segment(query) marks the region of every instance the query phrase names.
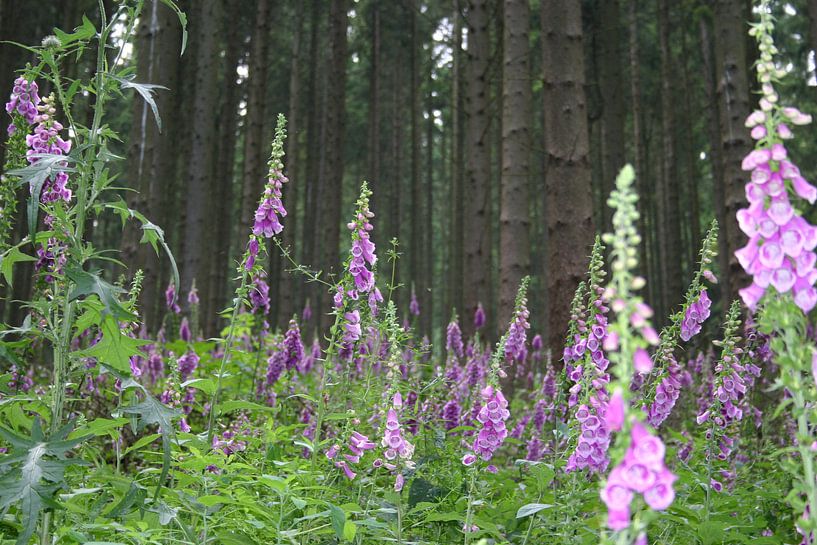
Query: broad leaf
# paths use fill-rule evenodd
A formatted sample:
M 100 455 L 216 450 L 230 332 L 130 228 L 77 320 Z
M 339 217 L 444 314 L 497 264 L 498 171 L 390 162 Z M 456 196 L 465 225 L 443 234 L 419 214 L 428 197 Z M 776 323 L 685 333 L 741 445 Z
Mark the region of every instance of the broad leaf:
M 15 246 L 10 248 L 6 254 L 0 256 L 0 272 L 4 278 L 7 286 L 12 286 L 13 275 L 12 274 L 14 264 L 19 262 L 34 261 L 37 259 L 21 252 L 17 246 Z
M 102 315 L 109 314 L 117 320 L 134 320 L 136 317 L 123 307 L 117 296 L 118 293 L 124 293 L 125 290 L 109 283 L 102 279 L 99 272 L 87 272 L 75 266 L 68 268 L 66 272 L 68 277 L 75 285 L 70 295 L 70 300 L 75 300 L 80 297 L 93 294 L 97 295 L 104 306 Z
M 526 517 L 537 513 L 545 509 L 553 508 L 553 506 L 549 504 L 534 503 L 530 503 L 523 506 L 517 511 L 516 519 L 517 519 Z
M 150 341 L 132 338 L 121 330 L 118 323 L 112 316 L 108 315 L 104 319 L 100 327 L 103 337 L 98 343 L 83 352 L 85 356 L 95 358 L 101 363 L 127 376 L 130 375 L 130 356 L 140 355 L 139 347 L 149 343 Z
M 56 491 L 64 485 L 64 472 L 69 465 L 83 463 L 77 459 L 68 459 L 65 454 L 90 436 L 85 436 L 71 440 L 66 439 L 71 430 L 71 423 L 55 433 L 49 440 L 45 440 L 38 420 L 34 420 L 30 437 L 23 437 L 5 428 L 0 427 L 0 436 L 13 446 L 13 451 L 0 462 L 0 509 L 4 510 L 19 502 L 19 511 L 23 524 L 17 540 L 18 545 L 27 544 L 35 530 L 43 504 L 53 504 L 53 497 Z
M 92 22 L 84 15 L 82 16 L 83 24 L 79 27 L 75 28 L 73 33 L 67 33 L 57 28 L 54 28 L 54 33 L 63 47 L 77 41 L 82 41 L 91 39 L 97 32 Z

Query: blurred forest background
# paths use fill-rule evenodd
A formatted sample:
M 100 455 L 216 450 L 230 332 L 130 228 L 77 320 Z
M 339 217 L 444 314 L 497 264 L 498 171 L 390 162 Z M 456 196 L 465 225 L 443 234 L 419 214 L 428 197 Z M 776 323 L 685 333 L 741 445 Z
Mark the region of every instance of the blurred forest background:
M 180 57 L 181 37 L 177 16 L 159 0 L 148 0 L 126 63 L 140 82 L 166 86 L 157 93 L 163 128 L 159 132 L 149 107 L 138 97 L 113 122 L 128 137 L 115 151 L 123 157 L 118 182 L 124 199 L 165 230 L 182 272 L 182 296 L 195 281 L 202 303 L 201 321 L 206 335 L 218 334 L 219 313 L 234 292 L 230 281 L 261 193 L 277 113 L 288 116 L 285 238 L 296 261 L 327 272 L 336 271 L 350 243 L 345 225 L 363 179 L 372 189 L 381 282 L 391 274 L 389 239 L 398 238 L 400 258 L 395 278 L 405 286 L 394 295 L 421 334 L 441 335 L 455 308 L 468 331 L 480 302 L 488 314 L 489 336 L 510 320 L 517 283 L 524 274 L 534 274 L 530 305 L 534 330 L 545 334 L 550 347 L 561 347 L 573 292 L 584 272 L 595 233 L 610 226 L 609 209 L 604 204 L 618 170 L 626 161 L 635 165 L 641 197 L 642 266 L 648 280 L 648 302 L 664 317 L 679 301 L 696 263 L 698 246 L 711 219 L 722 223 L 718 302 L 732 299 L 745 281 L 731 255 L 744 243 L 733 216 L 744 199 L 741 159 L 753 147 L 744 120 L 756 100 L 755 43 L 748 36 L 750 0 L 181 0 L 191 39 Z M 68 30 L 81 25 L 83 14 L 94 22 L 97 1 L 0 0 L 0 91 L 8 95 L 17 69 L 31 59 L 25 51 L 7 42 L 37 45 L 55 26 Z M 793 76 L 781 91 L 784 101 L 816 114 L 817 0 L 774 2 L 781 58 Z M 148 324 L 160 325 L 170 276 L 167 264 L 130 229 L 122 236 L 118 216 L 100 216 L 90 226 L 96 247 L 117 248 L 130 270 L 110 269 L 112 277 L 145 270 L 142 308 Z M 274 248 L 269 265 L 272 306 L 269 322 L 279 328 L 310 303 L 313 329 L 326 324 L 330 295 L 290 273 Z M 17 267 L 13 293 L 4 293 L 3 318 L 17 324 L 23 311 L 11 299 L 27 299 L 33 274 L 23 266 Z M 796 138 L 797 160 L 807 179 L 817 180 L 817 138 Z M 92 58 L 72 58 L 64 66 L 68 80 L 93 75 Z M 75 118 L 88 117 L 91 97 L 80 100 Z M 417 293 L 420 316 L 408 315 L 410 293 Z

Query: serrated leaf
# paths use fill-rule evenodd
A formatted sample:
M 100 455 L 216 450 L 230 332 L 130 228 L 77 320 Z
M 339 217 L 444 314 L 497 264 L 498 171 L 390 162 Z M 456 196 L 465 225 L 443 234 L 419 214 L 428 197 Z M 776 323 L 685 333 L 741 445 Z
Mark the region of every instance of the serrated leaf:
M 146 489 L 134 482 L 132 482 L 127 492 L 122 498 L 105 516 L 108 518 L 119 518 L 129 513 L 135 505 L 142 510 L 147 494 Z
M 66 453 L 85 440 L 88 436 L 70 440 L 65 439 L 71 430 L 71 423 L 54 433 L 50 439 L 46 441 L 43 436 L 39 421 L 35 419 L 29 438 L 23 437 L 5 428 L 0 427 L 0 437 L 12 444 L 13 450 L 3 461 L 3 466 L 13 468 L 0 476 L 0 509 L 5 509 L 18 502 L 23 525 L 17 540 L 18 545 L 26 544 L 36 528 L 40 512 L 44 504 L 48 505 L 53 504 L 54 493 L 64 484 L 64 473 L 67 466 L 82 463 L 80 459 L 66 459 Z
M 4 278 L 7 286 L 12 287 L 13 275 L 12 273 L 14 264 L 21 262 L 34 261 L 37 259 L 21 252 L 17 246 L 10 248 L 6 254 L 0 257 L 0 272 Z
M 161 118 L 155 101 L 153 95 L 157 89 L 167 90 L 167 88 L 160 85 L 134 82 L 131 76 L 126 78 L 110 75 L 109 77 L 119 82 L 122 89 L 134 89 L 150 107 L 154 116 L 159 131 L 161 134 L 162 126 Z
M 41 192 L 46 180 L 60 172 L 71 172 L 75 170 L 67 166 L 68 156 L 52 154 L 34 154 L 30 156 L 38 161 L 23 168 L 7 171 L 8 175 L 19 177 L 22 184 L 27 183 L 31 190 L 27 207 L 28 231 L 33 238 L 36 230 Z
M 138 430 L 142 429 L 148 425 L 157 425 L 161 434 L 163 447 L 163 464 L 159 484 L 153 499 L 157 499 L 169 473 L 171 458 L 171 438 L 175 439 L 174 419 L 181 417 L 182 412 L 168 407 L 155 398 L 140 384 L 131 379 L 122 380 L 122 390 L 133 388 L 140 389 L 145 395 L 145 399 L 141 402 L 120 409 L 120 413 L 138 416 Z
M 98 296 L 104 307 L 102 312 L 103 316 L 108 313 L 117 320 L 134 320 L 136 317 L 123 307 L 117 296 L 118 293 L 124 293 L 125 290 L 109 283 L 102 279 L 99 272 L 88 272 L 76 266 L 71 266 L 67 268 L 66 275 L 75 285 L 70 294 L 70 300 L 75 300 L 83 296 L 94 294 Z
M 347 541 L 354 541 L 357 531 L 357 527 L 353 521 L 347 520 L 344 525 L 343 532 L 343 538 Z
M 553 506 L 549 504 L 534 503 L 530 503 L 523 506 L 518 509 L 516 516 L 517 519 L 526 517 L 534 514 L 546 509 L 552 508 Z
M 130 376 L 130 357 L 141 354 L 138 347 L 149 343 L 149 341 L 130 337 L 121 330 L 116 320 L 112 316 L 108 315 L 101 324 L 102 338 L 98 343 L 83 352 L 85 356 L 95 358 L 101 363 L 127 376 Z
M 55 36 L 59 39 L 62 46 L 65 46 L 77 41 L 87 40 L 95 36 L 97 32 L 95 27 L 91 21 L 84 15 L 82 16 L 83 24 L 79 27 L 75 28 L 73 33 L 68 33 L 57 28 L 53 28 Z

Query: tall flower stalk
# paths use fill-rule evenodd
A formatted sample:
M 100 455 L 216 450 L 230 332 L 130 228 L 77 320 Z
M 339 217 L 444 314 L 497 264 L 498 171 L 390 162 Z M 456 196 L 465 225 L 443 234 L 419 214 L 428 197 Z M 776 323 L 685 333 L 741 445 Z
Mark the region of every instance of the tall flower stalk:
M 641 504 L 637 503 L 632 516 L 635 494 L 641 494 L 647 507 L 658 510 L 668 508 L 674 497 L 672 485 L 676 477 L 664 466 L 664 445 L 643 422 L 644 412 L 630 407 L 630 386 L 636 373 L 645 374 L 652 370 L 652 362 L 646 348 L 659 342 L 658 336 L 650 323 L 652 311 L 636 292 L 645 286 L 644 279 L 635 275 L 640 237 L 635 228 L 639 215 L 636 206 L 638 198 L 634 190 L 634 170 L 627 164 L 618 175 L 615 188 L 607 202 L 613 209 L 613 233 L 605 234 L 603 240 L 611 249 L 611 278 L 603 297 L 615 314 L 615 319 L 610 325 L 610 331 L 604 345 L 613 364 L 611 385 L 612 394 L 605 413 L 606 425 L 611 432 L 617 432 L 611 458 L 616 464 L 603 485 L 600 496 L 608 508 L 608 526 L 617 533 L 614 541 L 620 545 L 632 543 L 647 529 L 640 515 Z M 603 535 L 602 542 L 609 542 Z
M 212 444 L 215 423 L 217 419 L 223 378 L 225 371 L 231 360 L 234 347 L 236 327 L 239 315 L 244 307 L 251 307 L 250 298 L 251 281 L 261 276 L 263 270 L 257 260 L 259 253 L 266 250 L 265 239 L 274 238 L 284 229 L 280 219 L 286 216 L 286 211 L 281 200 L 282 187 L 287 181 L 283 174 L 284 145 L 286 137 L 286 118 L 279 113 L 272 148 L 267 181 L 254 217 L 254 223 L 244 255 L 237 268 L 237 273 L 240 280 L 235 292 L 229 329 L 225 341 L 215 388 L 211 398 L 207 429 L 207 443 Z

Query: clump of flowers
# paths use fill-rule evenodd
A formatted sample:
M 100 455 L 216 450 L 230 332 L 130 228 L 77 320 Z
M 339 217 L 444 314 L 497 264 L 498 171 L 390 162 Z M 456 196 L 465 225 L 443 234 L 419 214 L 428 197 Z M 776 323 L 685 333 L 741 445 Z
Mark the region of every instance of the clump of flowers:
M 38 114 L 38 106 L 41 100 L 38 93 L 39 91 L 38 85 L 34 80 L 29 81 L 25 77 L 21 76 L 15 80 L 9 100 L 5 105 L 6 112 L 11 115 L 17 114 L 23 118 L 28 125 L 33 125 Z M 11 135 L 19 128 L 12 122 L 8 127 L 8 134 Z
M 282 345 L 282 349 L 285 355 L 285 366 L 287 370 L 299 369 L 304 356 L 304 346 L 301 337 L 300 330 L 296 321 L 292 319 L 289 324 L 289 327 L 284 337 Z
M 686 342 L 700 332 L 702 324 L 709 318 L 710 314 L 711 301 L 708 296 L 706 288 L 700 292 L 699 299 L 690 305 L 686 307 L 685 315 L 681 325 L 680 339 Z
M 354 279 L 354 287 L 362 294 L 370 292 L 374 287 L 375 281 L 373 271 L 368 266 L 374 267 L 376 263 L 375 246 L 370 239 L 370 232 L 373 228 L 371 221 L 375 214 L 369 209 L 369 199 L 371 192 L 364 181 L 357 204 L 357 211 L 355 219 L 347 224 L 348 229 L 353 232 L 352 237 L 351 259 L 348 266 L 348 270 Z
M 527 308 L 527 300 L 524 296 L 519 302 L 514 314 L 508 333 L 508 337 L 504 347 L 506 360 L 510 362 L 521 362 L 527 357 L 526 339 L 527 331 L 530 327 L 528 320 L 529 316 L 529 312 Z
M 630 526 L 630 506 L 636 492 L 642 494 L 645 502 L 652 510 L 666 510 L 672 503 L 675 496 L 673 484 L 677 477 L 667 469 L 664 463 L 665 447 L 660 438 L 653 436 L 643 424 L 635 422 L 631 429 L 629 446 L 623 460 L 611 472 L 600 495 L 608 508 L 608 526 L 614 530 L 624 530 Z
M 349 480 L 353 480 L 357 475 L 352 469 L 349 464 L 359 462 L 365 451 L 376 448 L 376 444 L 368 439 L 368 437 L 354 430 L 350 436 L 348 441 L 347 448 L 351 454 L 345 453 L 341 456 L 339 456 L 341 449 L 340 444 L 335 444 L 327 450 L 326 457 L 334 462 L 335 466 L 343 471 L 345 475 Z
M 573 346 L 564 349 L 566 378 L 574 383 L 569 390 L 568 405 L 572 407 L 581 402 L 575 412 L 575 417 L 580 426 L 576 447 L 569 457 L 565 470 L 569 472 L 584 469 L 594 472 L 604 472 L 609 462 L 607 455 L 610 439 L 609 431 L 604 420 L 608 398 L 607 385 L 609 381 L 607 370 L 609 363 L 604 351 L 604 344 L 607 338 L 607 314 L 609 310 L 602 298 L 604 291 L 602 283 L 605 276 L 603 255 L 604 247 L 597 237 L 592 251 L 589 269 L 589 290 L 582 284 L 579 288 L 572 307 L 575 318 L 571 324 Z M 587 305 L 582 301 L 587 297 Z
M 765 0 L 760 7 L 761 21 L 750 29 L 750 34 L 758 39 L 760 54 L 757 71 L 762 93 L 758 108 L 745 121 L 757 143 L 755 149 L 746 156 L 742 164 L 743 169 L 751 172 L 751 179 L 746 185 L 746 195 L 749 206 L 738 211 L 737 218 L 741 229 L 749 238 L 748 245 L 735 252 L 740 264 L 753 278 L 752 284 L 739 292 L 748 307 L 753 310 L 770 285 L 780 294 L 792 292 L 796 305 L 808 313 L 817 303 L 817 290 L 813 287 L 817 277 L 815 269 L 817 238 L 817 231 L 802 215 L 790 198 L 788 187 L 793 189 L 794 194 L 812 204 L 817 200 L 817 189 L 803 178 L 799 169 L 790 158 L 784 142 L 793 136 L 789 125 L 805 125 L 811 122 L 811 116 L 795 108 L 781 106 L 773 82 L 786 75 L 786 70 L 775 65 L 774 56 L 777 52 L 772 37 L 773 26 L 768 4 Z
M 26 142 L 29 148 L 27 153 L 28 163 L 33 164 L 41 160 L 41 155 L 65 155 L 69 153 L 71 148 L 71 141 L 62 139 L 59 133 L 65 128 L 55 117 L 56 112 L 54 95 L 52 95 L 43 99 L 42 104 L 37 107 L 39 113 L 34 119 L 36 125 L 32 134 L 26 137 Z M 71 189 L 67 187 L 68 173 L 64 170 L 60 170 L 46 179 L 40 194 L 40 200 L 44 203 L 52 203 L 57 201 L 70 202 L 72 195 Z M 67 163 L 63 163 L 59 166 L 66 167 Z
M 395 471 L 399 469 L 397 462 L 401 463 L 404 467 L 412 468 L 414 465 L 411 459 L 414 452 L 414 446 L 404 438 L 402 428 L 398 419 L 398 412 L 404 406 L 400 392 L 395 392 L 392 401 L 392 406 L 388 410 L 383 438 L 380 445 L 384 448 L 384 457 L 386 461 L 382 463 L 388 470 Z M 395 479 L 394 490 L 399 493 L 405 484 L 403 473 L 397 473 Z

